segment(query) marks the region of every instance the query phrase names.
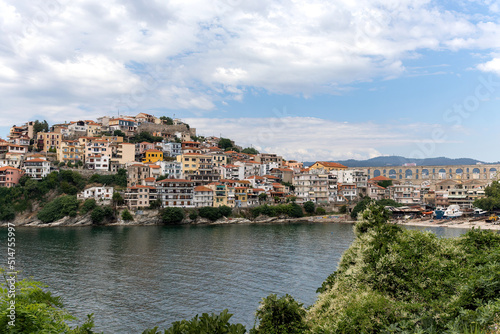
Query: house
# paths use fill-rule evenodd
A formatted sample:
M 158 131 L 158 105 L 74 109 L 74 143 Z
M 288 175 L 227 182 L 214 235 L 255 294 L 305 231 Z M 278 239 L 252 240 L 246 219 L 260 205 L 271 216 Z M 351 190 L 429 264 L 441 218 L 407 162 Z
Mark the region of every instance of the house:
M 286 168 L 273 168 L 272 170 L 271 168 L 270 174 L 277 177 L 281 182 L 292 183 L 293 179 L 293 175 L 294 173 L 292 169 Z
M 114 143 L 110 145 L 112 154 L 110 162 L 111 170 L 116 172 L 119 168 L 125 168 L 127 163 L 131 163 L 135 161 L 135 145 L 131 143 L 126 143 L 122 142 L 120 143 Z
M 54 150 L 54 152 L 57 152 L 61 145 L 62 138 L 62 134 L 54 132 L 39 132 L 37 135 L 37 143 L 36 143 L 39 151 L 48 152 L 50 151 L 48 150 Z
M 155 186 L 136 185 L 136 186 L 127 187 L 127 190 L 124 197 L 126 205 L 131 209 L 134 210 L 141 208 L 149 207 L 151 203 L 157 199 L 157 191 Z
M 163 151 L 165 156 L 174 157 L 176 157 L 182 154 L 181 143 L 174 142 L 170 142 L 162 141 L 161 145 L 162 151 Z
M 142 161 L 143 163 L 147 163 L 149 162 L 154 163 L 159 161 L 163 161 L 163 152 L 159 150 L 153 149 L 149 149 L 144 152 L 144 157 Z
M 114 189 L 113 187 L 99 186 L 93 186 L 95 187 L 90 187 L 77 194 L 77 198 L 80 200 L 93 199 L 97 202 L 104 204 L 110 204 L 113 196 Z
M 101 170 L 105 171 L 109 170 L 109 156 L 105 155 L 97 154 L 93 154 L 95 155 L 90 155 L 86 158 L 85 165 L 87 169 L 94 170 Z
M 199 208 L 200 207 L 213 206 L 214 202 L 214 191 L 211 189 L 207 187 L 203 186 L 198 186 L 194 188 L 194 203 L 195 207 Z
M 0 187 L 5 187 L 9 188 L 14 186 L 18 184 L 20 179 L 24 174 L 25 173 L 21 170 L 13 167 L 7 166 L 3 166 L 5 167 L 0 167 Z
M 295 194 L 297 198 L 297 203 L 301 204 L 310 201 L 317 204 L 323 204 L 328 202 L 329 195 L 328 194 L 328 186 L 329 182 L 327 174 L 321 175 L 313 173 L 305 173 L 303 174 L 299 174 L 294 176 L 293 180 L 293 184 L 295 187 Z
M 161 175 L 165 175 L 169 178 L 179 179 L 182 178 L 182 166 L 181 162 L 173 161 L 161 161 L 160 160 L 159 165 L 161 169 Z
M 157 194 L 157 198 L 161 201 L 161 205 L 163 208 L 168 207 L 183 207 L 190 208 L 194 207 L 194 184 L 192 181 L 184 179 L 163 179 L 165 180 L 158 181 L 156 186 Z
M 224 206 L 228 206 L 228 202 L 227 189 L 226 185 L 222 184 L 218 182 L 214 182 L 209 184 L 208 183 L 207 187 L 213 190 L 213 206 L 215 207 Z
M 318 161 L 313 164 L 313 165 L 308 168 L 311 169 L 323 169 L 328 172 L 334 170 L 347 170 L 348 167 L 338 163 L 332 162 Z
M 59 149 L 57 149 L 57 159 L 58 161 L 67 163 L 70 162 L 73 164 L 80 162 L 84 163 L 85 155 L 85 147 L 81 145 L 78 140 L 62 140 Z
M 124 118 L 116 118 L 112 119 L 109 119 L 108 124 L 109 129 L 112 131 L 119 130 L 123 132 L 128 136 L 133 136 L 135 133 L 137 129 L 137 124 L 134 119 Z
M 27 176 L 37 180 L 40 180 L 45 177 L 50 173 L 50 162 L 43 158 L 28 158 L 28 160 L 25 160 L 22 168 Z
M 91 138 L 86 141 L 85 148 L 85 157 L 86 163 L 88 158 L 92 155 L 93 156 L 97 155 L 106 156 L 108 157 L 108 160 L 112 155 L 112 150 L 108 141 L 104 139 L 95 139 Z

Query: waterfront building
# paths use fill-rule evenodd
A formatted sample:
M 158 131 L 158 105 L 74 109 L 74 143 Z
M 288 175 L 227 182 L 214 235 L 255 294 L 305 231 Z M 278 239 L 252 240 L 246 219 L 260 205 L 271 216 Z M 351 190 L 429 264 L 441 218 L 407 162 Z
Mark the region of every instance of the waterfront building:
M 128 187 L 127 188 L 124 198 L 126 204 L 128 208 L 132 210 L 136 210 L 142 208 L 148 208 L 152 202 L 154 202 L 157 198 L 157 191 L 155 186 L 141 185 L 134 186 Z
M 199 208 L 200 207 L 213 206 L 214 204 L 214 191 L 210 188 L 203 186 L 196 186 L 194 189 L 194 203 L 195 207 Z
M 110 204 L 113 196 L 114 189 L 113 187 L 99 186 L 95 186 L 93 187 L 89 187 L 77 194 L 77 198 L 80 200 L 93 199 L 101 204 Z
M 156 188 L 157 192 L 157 197 L 161 202 L 162 208 L 169 207 L 184 207 L 189 208 L 194 207 L 194 184 L 192 181 L 184 179 L 165 179 L 157 182 Z
M 5 187 L 9 188 L 14 186 L 18 184 L 20 179 L 24 174 L 24 172 L 20 169 L 9 166 L 3 166 L 5 167 L 0 167 L 0 187 Z

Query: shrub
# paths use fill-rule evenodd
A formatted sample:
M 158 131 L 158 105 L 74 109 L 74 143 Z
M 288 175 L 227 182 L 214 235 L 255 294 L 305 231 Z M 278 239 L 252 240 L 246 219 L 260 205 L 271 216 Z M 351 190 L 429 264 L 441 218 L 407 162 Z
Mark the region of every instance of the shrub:
M 161 221 L 166 224 L 177 224 L 181 222 L 184 218 L 185 217 L 184 212 L 181 208 L 173 207 L 167 207 L 160 212 L 161 217 Z
M 96 206 L 97 205 L 95 199 L 86 199 L 83 203 L 80 209 L 80 213 L 82 214 L 86 214 L 88 212 L 92 211 Z
M 113 218 L 114 214 L 112 208 L 108 206 L 96 206 L 93 210 L 91 214 L 91 219 L 94 224 L 98 224 L 104 221 L 105 220 L 109 220 Z
M 57 198 L 46 204 L 38 214 L 38 218 L 45 223 L 49 223 L 63 218 L 73 212 L 77 213 L 76 212 L 79 204 L 76 196 L 69 195 L 65 195 Z
M 319 215 L 324 215 L 326 214 L 326 210 L 325 209 L 321 207 L 317 207 L 316 210 L 316 214 Z
M 228 217 L 230 217 L 232 213 L 232 209 L 229 207 L 224 205 L 219 207 L 218 206 L 219 213 L 220 211 L 221 216 Z
M 122 219 L 122 220 L 126 221 L 130 221 L 134 220 L 133 216 L 132 215 L 126 208 L 122 213 L 121 217 Z
M 291 203 L 287 205 L 291 208 L 290 209 L 289 216 L 297 218 L 303 217 L 304 215 L 302 208 L 297 204 L 295 203 Z
M 303 204 L 303 206 L 305 211 L 309 214 L 310 214 L 314 213 L 315 209 L 315 205 L 312 201 L 308 201 Z
M 1 206 L 0 209 L 0 220 L 3 221 L 9 221 L 14 219 L 15 217 L 15 212 L 13 208 L 11 207 Z
M 294 298 L 288 294 L 279 298 L 278 298 L 276 294 L 272 294 L 262 300 L 259 308 L 256 313 L 256 317 L 259 321 L 258 327 L 254 327 L 250 332 L 252 334 L 301 334 L 305 332 L 307 328 L 305 320 L 306 311 L 301 304 L 294 300 Z
M 218 315 L 213 313 L 211 314 L 203 313 L 201 317 L 196 316 L 192 319 L 190 321 L 186 320 L 179 321 L 172 323 L 172 326 L 164 331 L 165 334 L 194 334 L 211 333 L 216 334 L 220 333 L 235 334 L 245 334 L 247 329 L 241 324 L 230 324 L 229 321 L 233 314 L 229 314 L 227 309 Z M 144 331 L 143 334 L 161 334 L 161 333 L 156 326 L 155 328 Z
M 50 291 L 47 291 L 46 286 L 38 282 L 24 279 L 15 281 L 16 294 L 15 297 L 15 327 L 9 326 L 10 319 L 8 310 L 10 298 L 8 296 L 9 290 L 10 278 L 0 267 L 0 274 L 6 278 L 0 285 L 0 332 L 5 333 L 55 333 L 92 334 L 94 325 L 93 320 L 93 315 L 88 315 L 87 320 L 82 326 L 75 328 L 70 328 L 67 322 L 73 322 L 77 319 L 69 314 L 63 307 L 60 297 L 52 295 Z
M 195 210 L 191 210 L 193 211 L 190 211 L 189 215 L 189 219 L 194 220 L 196 220 L 198 216 L 198 212 Z
M 348 210 L 347 209 L 347 205 L 342 205 L 339 209 L 339 213 L 344 214 L 346 214 Z
M 208 219 L 212 221 L 214 221 L 222 217 L 222 215 L 219 209 L 214 207 L 203 207 L 199 209 L 199 213 L 200 217 Z

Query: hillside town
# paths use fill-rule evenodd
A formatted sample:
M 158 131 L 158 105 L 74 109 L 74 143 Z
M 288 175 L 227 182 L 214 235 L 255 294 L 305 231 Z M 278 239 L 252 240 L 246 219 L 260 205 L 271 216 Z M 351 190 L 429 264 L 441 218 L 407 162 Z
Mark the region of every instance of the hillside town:
M 161 208 L 171 207 L 192 208 L 211 206 L 250 207 L 264 203 L 283 203 L 292 200 L 299 204 L 310 201 L 318 205 L 334 208 L 355 205 L 361 198 L 390 199 L 407 206 L 435 207 L 439 206 L 458 205 L 463 209 L 471 209 L 473 201 L 485 195 L 485 187 L 497 178 L 498 165 L 442 166 L 425 166 L 406 165 L 394 167 L 349 168 L 336 162 L 318 161 L 309 166 L 294 160 L 287 160 L 277 154 L 259 152 L 253 148 L 243 148 L 227 138 L 197 136 L 196 130 L 180 120 L 163 116 L 159 118 L 145 113 L 134 116 L 100 117 L 96 120 L 78 120 L 50 126 L 46 122 L 32 121 L 20 126 L 12 126 L 7 140 L 0 139 L 0 187 L 14 187 L 24 174 L 35 180 L 41 180 L 54 170 L 73 169 L 87 176 L 94 174 L 114 174 L 123 168 L 127 173 L 127 189 L 118 189 L 105 185 L 94 185 L 77 194 L 79 199 L 93 198 L 101 203 L 110 201 L 114 192 L 119 191 L 130 211 L 150 207 L 154 201 Z

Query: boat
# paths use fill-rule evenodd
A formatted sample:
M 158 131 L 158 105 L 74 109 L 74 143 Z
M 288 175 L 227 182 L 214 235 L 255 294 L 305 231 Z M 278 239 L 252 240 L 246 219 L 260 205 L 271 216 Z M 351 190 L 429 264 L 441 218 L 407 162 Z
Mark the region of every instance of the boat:
M 444 213 L 445 213 L 445 209 L 441 207 L 437 207 L 434 211 L 434 213 L 433 215 L 435 219 L 443 219 Z
M 463 213 L 460 208 L 459 205 L 450 205 L 444 213 L 443 217 L 446 218 L 457 218 L 462 216 L 463 214 Z
M 476 217 L 483 216 L 487 215 L 488 211 L 483 210 L 479 208 L 474 208 L 474 216 Z

